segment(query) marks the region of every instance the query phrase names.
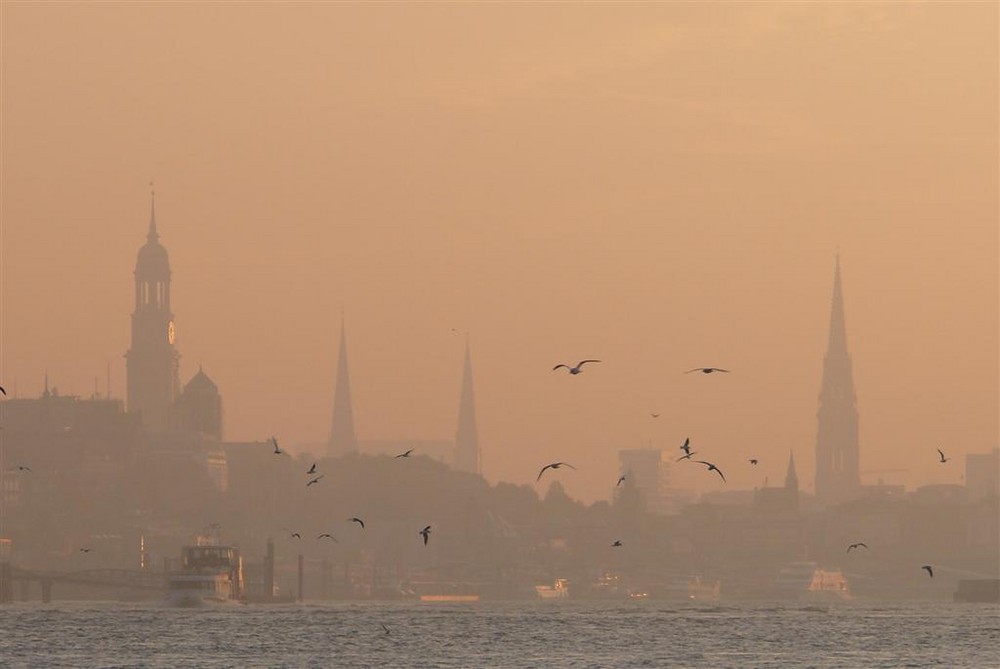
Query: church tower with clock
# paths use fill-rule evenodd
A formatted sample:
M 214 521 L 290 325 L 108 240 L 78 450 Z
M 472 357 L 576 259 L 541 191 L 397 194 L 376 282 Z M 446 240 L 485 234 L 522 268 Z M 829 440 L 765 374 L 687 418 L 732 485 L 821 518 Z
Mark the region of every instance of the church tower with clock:
M 145 429 L 155 431 L 167 429 L 170 411 L 178 392 L 179 380 L 179 355 L 175 348 L 175 331 L 170 305 L 170 271 L 167 251 L 159 242 L 156 225 L 155 196 L 151 203 L 151 215 L 146 243 L 139 249 L 134 275 L 135 289 L 135 307 L 131 317 L 131 345 L 126 355 L 127 389 L 127 412 L 139 414 L 141 424 Z

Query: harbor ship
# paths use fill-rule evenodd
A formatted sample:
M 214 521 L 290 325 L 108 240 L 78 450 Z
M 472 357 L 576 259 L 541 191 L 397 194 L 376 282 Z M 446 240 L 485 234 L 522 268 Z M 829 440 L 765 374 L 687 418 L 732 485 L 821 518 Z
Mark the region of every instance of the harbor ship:
M 840 570 L 826 570 L 821 568 L 814 562 L 803 561 L 791 563 L 782 568 L 772 586 L 772 594 L 780 598 L 811 600 L 845 600 L 851 598 L 847 580 Z
M 211 539 L 200 537 L 195 545 L 187 545 L 182 548 L 180 569 L 170 573 L 165 603 L 172 607 L 195 607 L 241 603 L 244 599 L 244 586 L 242 560 L 237 549 L 232 546 L 221 545 Z

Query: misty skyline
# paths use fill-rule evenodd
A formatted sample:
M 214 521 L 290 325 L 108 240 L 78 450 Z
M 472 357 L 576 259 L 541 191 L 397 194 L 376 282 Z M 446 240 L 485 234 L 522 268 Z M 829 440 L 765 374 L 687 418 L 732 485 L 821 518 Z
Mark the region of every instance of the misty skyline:
M 651 446 L 672 452 L 688 435 L 725 470 L 732 490 L 781 481 L 792 450 L 804 489 L 812 491 L 817 403 L 828 331 L 834 260 L 839 248 L 848 339 L 858 400 L 862 483 L 960 483 L 962 456 L 997 446 L 999 393 L 996 6 L 652 6 L 625 11 L 612 7 L 254 7 L 13 5 L 4 6 L 1 374 L 7 391 L 37 397 L 45 370 L 62 393 L 89 396 L 110 361 L 114 396 L 123 398 L 135 254 L 146 233 L 149 179 L 156 180 L 159 235 L 169 253 L 182 384 L 202 365 L 223 394 L 227 439 L 322 445 L 329 435 L 341 314 L 347 318 L 354 425 L 359 440 L 452 438 L 457 423 L 465 340 L 470 335 L 483 475 L 490 481 L 531 482 L 542 464 L 566 459 L 580 468 L 559 479 L 571 496 L 590 501 L 611 495 L 619 450 Z M 675 484 L 702 492 L 723 489 L 700 468 L 676 469 Z M 577 377 L 550 373 L 554 363 L 591 357 L 604 360 Z M 730 375 L 683 375 L 701 364 L 733 369 Z M 937 463 L 939 446 L 960 466 Z

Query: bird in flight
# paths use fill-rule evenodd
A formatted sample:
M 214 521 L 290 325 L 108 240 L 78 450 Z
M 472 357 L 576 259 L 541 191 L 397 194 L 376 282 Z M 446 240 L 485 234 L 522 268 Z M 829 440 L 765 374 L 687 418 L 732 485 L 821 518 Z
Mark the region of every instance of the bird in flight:
M 381 625 L 384 630 L 386 635 L 389 635 L 390 633 L 390 629 L 383 623 Z
M 306 487 L 308 487 L 319 482 L 325 475 L 321 474 L 319 475 L 307 482 Z
M 865 543 L 861 542 L 857 542 L 849 545 L 846 552 L 848 552 L 848 553 L 853 549 L 859 548 L 863 548 L 867 549 L 868 547 Z
M 651 417 L 655 419 L 655 418 L 659 418 L 661 414 L 659 413 L 650 413 Z
M 718 469 L 716 465 L 706 461 L 692 461 L 698 463 L 705 464 L 708 468 L 709 471 L 716 471 L 720 476 L 725 483 L 725 478 L 723 473 Z
M 692 452 L 688 452 L 683 456 L 679 457 L 677 460 L 678 462 L 682 460 L 689 459 L 694 455 L 698 453 L 694 451 L 690 451 Z
M 306 473 L 310 475 L 316 473 L 316 469 L 317 465 L 316 463 L 313 463 Z
M 318 535 L 317 539 L 328 538 L 335 542 L 335 543 L 339 543 L 334 536 L 328 533 L 324 533 L 319 535 Z
M 285 453 L 279 447 L 277 442 L 276 437 L 272 436 L 271 440 L 274 449 L 273 454 L 279 455 Z
M 360 525 L 363 530 L 365 527 L 365 525 L 362 519 L 356 517 L 352 517 L 347 519 L 348 521 L 353 522 L 354 522 Z
M 626 475 L 621 475 L 623 476 L 620 476 L 616 484 L 616 487 L 620 486 L 626 479 Z
M 937 451 L 939 455 L 939 461 L 940 463 L 944 463 L 948 462 L 951 458 L 946 458 L 942 450 L 941 449 L 937 449 Z
M 545 466 L 541 469 L 536 479 L 536 483 L 539 481 L 543 473 L 548 469 L 558 469 L 563 466 L 565 466 L 575 470 L 576 468 L 569 463 L 561 462 L 555 462 L 557 463 L 552 463 Z
M 700 367 L 698 368 L 694 368 L 685 372 L 686 373 L 690 373 L 694 372 L 699 371 L 705 374 L 709 374 L 714 372 L 718 372 L 729 373 L 730 370 L 720 368 L 712 367 Z
M 754 458 L 750 458 L 752 459 L 749 459 L 749 463 L 754 466 L 755 466 L 758 464 L 758 460 Z
M 289 534 L 291 538 L 301 539 L 301 534 L 297 532 L 293 532 Z
M 89 548 L 80 548 L 78 552 L 87 553 L 91 552 L 91 549 Z
M 565 367 L 571 375 L 576 375 L 581 373 L 582 369 L 581 369 L 584 364 L 593 362 L 594 363 L 598 363 L 602 361 L 593 359 L 579 361 L 576 366 L 571 366 L 564 364 L 559 364 L 552 368 L 552 371 Z
M 426 547 L 429 539 L 429 535 L 431 532 L 431 526 L 427 526 L 421 530 L 421 531 L 417 533 L 423 537 L 423 542 Z
M 934 576 L 933 569 L 931 565 L 923 565 L 920 569 L 926 570 L 930 577 L 933 578 Z
M 684 443 L 682 446 L 678 447 L 685 452 L 685 454 L 689 455 L 691 454 L 690 445 L 690 439 L 686 438 Z
M 33 471 L 29 468 L 31 467 L 24 466 L 18 465 L 20 466 L 13 467 L 8 470 L 9 471 L 25 471 L 29 472 Z
M 623 546 L 622 542 L 619 540 L 615 540 L 611 546 L 614 547 L 619 547 Z
M 0 388 L 0 394 L 6 396 L 6 391 L 1 385 Z
M 394 459 L 403 458 L 409 458 L 414 449 L 411 448 L 403 453 L 394 456 Z

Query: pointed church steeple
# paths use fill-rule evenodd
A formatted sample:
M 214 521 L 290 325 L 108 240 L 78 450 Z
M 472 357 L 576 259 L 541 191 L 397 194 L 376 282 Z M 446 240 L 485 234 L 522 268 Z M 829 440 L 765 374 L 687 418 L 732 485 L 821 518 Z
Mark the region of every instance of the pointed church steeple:
M 481 473 L 481 466 L 476 419 L 470 348 L 467 336 L 466 342 L 461 393 L 455 444 L 455 465 L 456 469 L 477 474 Z
M 160 244 L 155 215 L 155 196 L 151 191 L 151 211 L 146 243 L 139 249 L 134 273 L 135 307 L 132 315 L 131 344 L 126 356 L 126 407 L 129 412 L 139 415 L 142 426 L 148 430 L 162 430 L 168 427 L 171 408 L 179 392 L 179 354 L 175 347 L 176 332 L 171 311 L 170 290 L 171 273 L 168 254 L 164 246 Z
M 833 292 L 831 307 L 831 314 L 829 327 L 828 348 L 828 354 L 832 352 L 847 355 L 846 327 L 841 279 L 839 252 L 836 257 Z
M 329 456 L 338 456 L 359 451 L 358 443 L 354 428 L 346 343 L 346 330 L 344 321 L 342 320 L 338 361 L 331 430 L 327 450 Z
M 799 485 L 794 459 L 794 454 L 790 451 L 789 459 L 787 469 L 785 480 L 785 488 L 788 490 L 798 491 Z
M 155 205 L 155 190 L 151 190 L 151 211 L 149 229 L 147 236 L 148 243 L 157 243 L 159 238 L 156 226 Z
M 823 504 L 835 504 L 855 498 L 860 486 L 858 417 L 851 359 L 848 353 L 839 254 L 836 259 L 828 345 L 824 361 L 822 382 L 819 399 L 816 451 L 816 466 L 815 487 L 817 499 Z

